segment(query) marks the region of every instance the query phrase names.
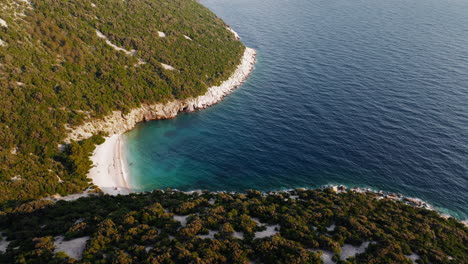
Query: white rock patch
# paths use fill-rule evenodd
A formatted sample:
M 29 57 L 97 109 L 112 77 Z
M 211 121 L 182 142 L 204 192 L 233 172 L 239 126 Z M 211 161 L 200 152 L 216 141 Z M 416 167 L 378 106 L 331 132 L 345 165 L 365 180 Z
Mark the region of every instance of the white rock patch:
M 333 258 L 334 254 L 333 252 L 327 251 L 322 251 L 322 255 L 321 257 L 323 261 L 324 264 L 333 264 L 337 262 L 334 262 L 332 258 Z
M 88 197 L 96 194 L 93 189 L 87 188 L 84 192 L 80 193 L 77 193 L 65 196 L 62 196 L 58 194 L 56 194 L 52 196 L 44 198 L 44 200 L 50 200 L 54 202 L 61 200 L 68 201 L 73 201 L 83 197 Z
M 56 176 L 59 183 L 63 183 L 64 182 L 57 174 Z
M 329 232 L 332 231 L 334 231 L 336 227 L 336 225 L 335 224 L 331 224 L 330 226 L 325 229 Z
M 203 109 L 219 101 L 226 95 L 233 91 L 237 87 L 242 84 L 245 79 L 249 74 L 252 70 L 254 65 L 256 51 L 250 48 L 246 48 L 245 52 L 240 64 L 237 69 L 231 77 L 227 80 L 223 82 L 220 86 L 216 86 L 210 87 L 204 95 L 193 98 L 186 101 L 188 106 L 185 111 L 193 111 L 197 109 Z
M 117 46 L 110 41 L 108 39 L 105 35 L 100 32 L 101 31 L 96 30 L 96 33 L 98 37 L 103 39 L 107 42 L 105 43 L 110 46 L 114 49 L 118 51 L 121 51 L 128 55 L 132 56 L 135 55 L 136 51 L 134 50 L 129 51 L 123 48 Z
M 243 232 L 235 232 L 231 235 L 235 238 L 242 239 L 244 239 L 244 235 Z
M 13 147 L 10 151 L 11 154 L 13 155 L 17 155 L 18 151 L 17 147 Z M 22 85 L 17 84 L 20 86 Z
M 56 253 L 61 252 L 65 252 L 68 256 L 77 260 L 79 260 L 82 258 L 82 254 L 85 248 L 86 244 L 86 243 L 89 239 L 89 236 L 73 239 L 68 241 L 64 241 L 64 237 L 62 236 L 58 236 L 54 238 L 54 244 L 56 247 L 54 251 Z
M 146 253 L 147 253 L 153 249 L 155 247 L 149 246 L 145 248 Z
M 184 35 L 183 34 L 184 38 L 186 38 L 187 40 L 191 40 L 193 39 L 188 36 Z
M 234 36 L 237 40 L 240 40 L 240 37 L 237 32 L 235 32 L 232 28 L 228 27 L 227 28 Z
M 31 5 L 31 4 L 29 0 L 18 0 L 25 3 L 29 5 L 30 7 Z
M 413 254 L 406 256 L 414 263 L 416 263 L 416 260 L 420 259 L 420 257 L 418 254 L 414 253 L 411 253 Z
M 7 249 L 9 244 L 11 243 L 5 239 L 7 238 L 2 235 L 4 234 L 0 234 L 0 252 L 2 253 L 6 252 L 6 248 Z
M 208 238 L 210 239 L 214 239 L 214 235 L 220 232 L 212 230 L 209 230 L 209 234 L 203 235 L 197 235 L 201 238 L 204 239 Z
M 95 8 L 97 6 L 93 3 L 91 3 L 91 7 Z
M 158 31 L 158 36 L 162 38 L 162 37 L 166 37 L 166 34 L 164 32 Z
M 330 251 L 322 250 L 318 250 L 308 249 L 308 251 L 313 252 L 320 252 L 322 253 L 321 258 L 324 264 L 334 264 L 336 263 L 332 258 L 336 254 Z
M 133 66 L 137 67 L 141 65 L 147 64 L 148 63 L 142 60 L 143 59 L 138 59 L 138 62 Z
M 174 220 L 175 220 L 181 223 L 182 226 L 185 227 L 187 223 L 187 217 L 188 219 L 189 215 L 184 216 L 180 215 L 175 215 L 173 216 Z
M 162 67 L 167 70 L 174 70 L 176 69 L 172 66 L 167 64 L 161 63 Z
M 274 235 L 278 233 L 280 228 L 280 226 L 278 225 L 272 225 L 270 226 L 266 226 L 266 230 L 265 231 L 255 232 L 255 238 L 260 238 L 269 237 Z
M 7 43 L 1 39 L 0 40 L 0 46 L 7 46 Z
M 364 242 L 359 246 L 358 247 L 348 244 L 343 245 L 341 255 L 340 253 L 340 258 L 344 260 L 345 260 L 350 257 L 354 256 L 357 254 L 364 253 L 371 242 L 367 241 L 365 242 Z
M 8 27 L 8 26 L 5 20 L 4 20 L 0 18 L 0 26 L 7 27 Z
M 20 175 L 17 175 L 13 177 L 12 176 L 11 181 L 17 181 L 22 179 Z
M 259 225 L 263 225 L 262 224 L 258 218 L 252 217 L 251 220 L 255 222 Z

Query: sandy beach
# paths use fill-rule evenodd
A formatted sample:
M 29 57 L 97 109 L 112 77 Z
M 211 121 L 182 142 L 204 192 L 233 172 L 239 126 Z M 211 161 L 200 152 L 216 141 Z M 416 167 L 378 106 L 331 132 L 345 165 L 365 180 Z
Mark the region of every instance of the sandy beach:
M 124 194 L 130 194 L 130 186 L 128 186 L 126 169 L 124 163 L 124 159 L 122 149 L 123 142 L 122 141 L 122 135 L 117 135 L 117 134 L 106 138 L 105 142 L 102 144 L 97 146 L 91 158 L 94 165 L 87 176 L 92 179 L 94 184 L 100 187 L 103 192 L 111 195 Z
M 123 156 L 122 146 L 123 144 L 122 135 L 126 131 L 130 130 L 137 122 L 132 122 L 132 124 L 124 124 L 125 131 L 119 129 L 108 131 L 110 135 L 103 144 L 97 146 L 91 158 L 94 165 L 88 174 L 88 178 L 92 179 L 94 185 L 98 186 L 104 193 L 113 195 L 122 194 L 128 194 L 132 191 L 132 187 L 129 183 L 127 170 L 125 166 L 125 160 Z M 164 113 L 172 112 L 175 114 L 154 116 L 157 118 L 142 118 L 142 120 L 171 118 L 181 111 L 193 111 L 203 109 L 220 101 L 227 95 L 243 83 L 253 70 L 256 56 L 256 51 L 250 48 L 246 48 L 239 65 L 235 72 L 224 82 L 219 86 L 210 87 L 205 94 L 195 98 L 185 100 L 181 102 L 175 101 L 157 107 L 171 111 L 163 111 Z M 112 126 L 119 122 L 111 118 L 109 124 Z M 133 120 L 134 121 L 140 119 L 127 117 L 123 121 Z M 99 123 L 99 127 L 105 127 L 106 123 Z M 88 132 L 94 129 L 87 129 L 88 136 L 93 135 Z M 94 126 L 96 124 L 90 123 Z

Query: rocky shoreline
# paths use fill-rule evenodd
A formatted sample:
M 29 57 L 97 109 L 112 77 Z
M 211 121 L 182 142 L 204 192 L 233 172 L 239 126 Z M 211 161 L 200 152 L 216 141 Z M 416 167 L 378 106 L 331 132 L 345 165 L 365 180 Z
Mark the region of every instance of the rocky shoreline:
M 453 216 L 451 216 L 440 212 L 430 204 L 418 198 L 414 198 L 405 196 L 399 193 L 388 192 L 381 190 L 374 190 L 370 188 L 353 187 L 349 188 L 343 185 L 326 185 L 319 188 L 301 188 L 262 192 L 264 196 L 277 194 L 280 195 L 285 193 L 289 194 L 291 199 L 298 199 L 296 195 L 298 192 L 317 189 L 322 190 L 329 189 L 336 193 L 345 193 L 350 192 L 361 193 L 365 193 L 374 195 L 377 200 L 385 199 L 402 202 L 410 206 L 437 212 L 441 217 L 445 218 L 449 218 Z M 201 193 L 206 192 L 202 190 L 188 191 L 182 191 L 175 189 L 169 191 L 180 192 L 189 194 L 194 193 Z M 234 194 L 238 192 L 215 191 L 211 191 L 211 193 L 227 193 Z M 468 227 L 468 220 L 458 220 L 463 224 Z
M 374 190 L 370 188 L 353 187 L 349 188 L 343 185 L 328 185 L 321 188 L 322 189 L 326 189 L 328 188 L 337 193 L 353 192 L 360 193 L 374 194 L 376 199 L 386 199 L 394 201 L 399 201 L 413 207 L 420 208 L 428 210 L 437 212 L 441 217 L 446 218 L 453 217 L 447 214 L 442 213 L 435 208 L 430 204 L 418 198 L 408 197 L 401 194 L 400 193 L 388 192 L 380 190 Z M 458 220 L 463 224 L 468 227 L 468 220 Z M 302 190 L 301 188 L 297 190 Z
M 109 135 L 122 134 L 134 128 L 136 124 L 145 121 L 174 118 L 180 112 L 191 112 L 206 108 L 221 101 L 226 96 L 242 84 L 252 72 L 256 61 L 256 50 L 246 47 L 240 63 L 238 67 L 228 80 L 224 81 L 220 86 L 211 86 L 205 94 L 197 97 L 183 100 L 175 100 L 164 103 L 160 103 L 149 105 L 143 105 L 140 107 L 132 110 L 126 115 L 119 111 L 113 111 L 110 115 L 98 120 L 91 120 L 77 127 L 65 127 L 69 132 L 68 136 L 64 141 L 68 144 L 71 140 L 78 141 L 89 138 L 93 135 L 103 131 Z

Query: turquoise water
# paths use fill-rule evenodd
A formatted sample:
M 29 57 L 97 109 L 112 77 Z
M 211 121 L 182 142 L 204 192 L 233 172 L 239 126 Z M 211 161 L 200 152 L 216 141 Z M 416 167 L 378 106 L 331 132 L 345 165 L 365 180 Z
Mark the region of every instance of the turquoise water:
M 338 0 L 332 1 L 292 0 L 205 0 L 201 1 L 234 28 L 241 36 L 244 43 L 258 51 L 258 61 L 254 73 L 245 84 L 219 104 L 197 113 L 183 114 L 174 119 L 141 124 L 126 135 L 126 154 L 133 185 L 140 191 L 163 188 L 241 191 L 246 189 L 275 190 L 300 187 L 318 187 L 328 184 L 342 184 L 396 192 L 428 201 L 442 211 L 463 219 L 468 218 L 468 2 L 455 0 Z

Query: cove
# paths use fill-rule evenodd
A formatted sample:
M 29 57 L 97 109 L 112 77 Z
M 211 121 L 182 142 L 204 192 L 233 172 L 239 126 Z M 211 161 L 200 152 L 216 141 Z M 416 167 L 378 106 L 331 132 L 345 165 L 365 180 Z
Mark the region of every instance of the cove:
M 256 69 L 245 84 L 218 104 L 199 112 L 180 115 L 173 119 L 143 123 L 124 135 L 126 160 L 132 186 L 138 191 L 171 188 L 183 190 L 242 191 L 247 189 L 276 190 L 303 187 L 315 188 L 329 184 L 342 184 L 395 192 L 425 200 L 441 211 L 463 220 L 468 219 L 468 52 L 468 3 L 463 1 L 341 0 L 333 1 L 283 0 L 206 0 L 202 2 L 237 31 L 246 45 L 257 50 Z

